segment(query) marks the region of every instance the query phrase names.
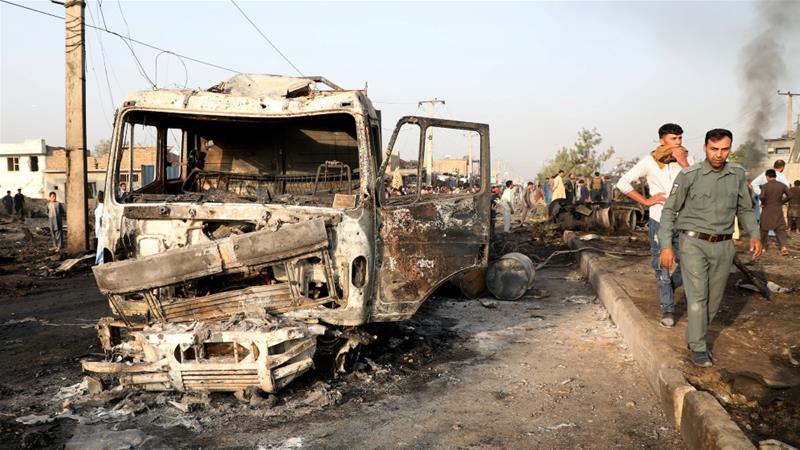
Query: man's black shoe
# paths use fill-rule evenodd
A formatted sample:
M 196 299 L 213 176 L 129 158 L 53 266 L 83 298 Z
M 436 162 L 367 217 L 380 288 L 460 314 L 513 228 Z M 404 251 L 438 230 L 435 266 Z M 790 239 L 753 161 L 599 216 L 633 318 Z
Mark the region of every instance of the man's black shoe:
M 708 352 L 694 352 L 693 350 L 691 359 L 693 364 L 699 367 L 711 367 L 713 364 L 711 360 Z
M 660 323 L 660 326 L 664 328 L 673 328 L 675 324 L 674 317 L 672 312 L 662 312 Z

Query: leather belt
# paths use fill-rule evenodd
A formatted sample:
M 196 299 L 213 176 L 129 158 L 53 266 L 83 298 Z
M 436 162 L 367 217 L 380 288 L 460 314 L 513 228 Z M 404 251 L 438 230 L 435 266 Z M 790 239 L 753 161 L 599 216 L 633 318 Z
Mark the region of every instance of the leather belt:
M 723 234 L 717 235 L 698 232 L 692 231 L 682 230 L 682 232 L 688 236 L 703 240 L 714 243 L 715 242 L 720 242 L 730 240 L 733 236 L 730 234 Z

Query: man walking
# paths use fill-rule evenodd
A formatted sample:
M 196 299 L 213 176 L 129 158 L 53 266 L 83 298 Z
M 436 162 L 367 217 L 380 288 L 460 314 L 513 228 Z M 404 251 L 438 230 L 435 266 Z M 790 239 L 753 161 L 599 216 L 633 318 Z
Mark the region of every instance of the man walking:
M 63 204 L 57 201 L 57 197 L 55 192 L 50 192 L 49 194 L 48 209 L 48 217 L 50 230 L 54 248 L 58 253 L 63 249 L 63 224 L 62 217 L 64 214 L 64 209 Z
M 512 204 L 513 200 L 513 183 L 510 179 L 505 182 L 505 189 L 503 192 L 500 200 L 503 212 L 504 224 L 504 232 L 509 233 L 511 226 L 511 215 L 514 213 Z
M 527 214 L 533 209 L 534 205 L 534 182 L 528 182 L 523 192 L 523 208 L 521 214 L 520 222 L 521 226 L 524 226 Z
M 6 196 L 2 198 L 2 201 L 4 208 L 9 216 L 12 214 L 13 210 L 13 199 L 11 195 L 11 191 L 9 189 Z
M 794 186 L 790 189 L 787 215 L 789 227 L 789 230 L 800 234 L 800 180 L 794 180 Z
M 664 243 L 659 236 L 660 222 L 663 205 L 674 181 L 682 169 L 689 166 L 692 162 L 685 148 L 681 146 L 683 130 L 678 124 L 666 123 L 658 129 L 660 145 L 657 149 L 642 158 L 626 173 L 619 179 L 616 186 L 622 193 L 638 203 L 649 208 L 649 238 L 651 257 L 651 265 L 655 272 L 656 284 L 660 302 L 661 314 L 660 325 L 665 328 L 674 327 L 674 290 L 682 284 L 680 269 L 676 269 L 673 273 L 659 264 L 660 251 Z M 634 189 L 633 182 L 645 176 L 650 192 L 650 198 L 646 197 Z M 670 246 L 675 248 L 675 252 L 679 255 L 678 235 L 674 232 L 670 238 Z
M 19 215 L 20 220 L 24 220 L 24 212 L 25 198 L 21 191 L 20 187 L 14 197 L 14 212 Z
M 760 199 L 761 191 L 761 187 L 767 183 L 766 171 L 763 172 L 751 182 L 755 215 L 757 221 L 760 220 L 761 212 L 761 203 Z M 783 174 L 786 164 L 784 160 L 776 160 L 773 164 L 773 168 L 776 173 L 776 180 L 789 187 L 791 186 L 787 177 Z
M 672 237 L 675 230 L 680 231 L 681 271 L 686 295 L 688 316 L 687 339 L 693 364 L 707 368 L 713 364 L 706 340 L 708 326 L 718 311 L 725 289 L 736 250 L 731 238 L 734 228 L 734 217 L 738 217 L 739 224 L 750 234 L 750 250 L 755 261 L 762 253 L 762 244 L 759 238 L 745 171 L 741 166 L 727 162 L 732 144 L 732 132 L 724 129 L 713 129 L 706 133 L 704 148 L 706 159 L 682 171 L 675 180 L 661 215 L 661 222 L 658 237 L 661 244 L 660 266 L 670 271 L 676 266 L 676 253 L 673 247 Z
M 102 243 L 102 238 L 104 203 L 104 191 L 99 191 L 97 197 L 97 205 L 95 209 L 95 234 L 97 241 L 96 259 L 95 264 L 100 265 L 104 263 L 104 253 Z
M 776 172 L 773 168 L 766 171 L 767 183 L 762 185 L 760 198 L 762 203 L 762 213 L 760 221 L 761 239 L 765 251 L 769 245 L 769 235 L 771 230 L 776 235 L 780 251 L 783 256 L 788 255 L 786 225 L 783 214 L 783 204 L 789 199 L 789 189 L 783 183 L 776 181 Z

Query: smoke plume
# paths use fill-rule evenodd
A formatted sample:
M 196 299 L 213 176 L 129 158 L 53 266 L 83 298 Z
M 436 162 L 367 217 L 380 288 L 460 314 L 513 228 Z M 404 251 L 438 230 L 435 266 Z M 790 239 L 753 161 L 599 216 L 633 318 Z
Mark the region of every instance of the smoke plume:
M 741 112 L 749 117 L 745 139 L 746 143 L 742 147 L 742 162 L 748 169 L 758 169 L 765 153 L 764 135 L 773 119 L 777 117 L 781 104 L 776 92 L 781 87 L 780 83 L 786 81 L 788 73 L 784 57 L 784 47 L 781 43 L 796 32 L 800 15 L 800 2 L 790 1 L 764 0 L 757 4 L 757 34 L 740 51 L 741 74 L 744 90 L 744 102 Z

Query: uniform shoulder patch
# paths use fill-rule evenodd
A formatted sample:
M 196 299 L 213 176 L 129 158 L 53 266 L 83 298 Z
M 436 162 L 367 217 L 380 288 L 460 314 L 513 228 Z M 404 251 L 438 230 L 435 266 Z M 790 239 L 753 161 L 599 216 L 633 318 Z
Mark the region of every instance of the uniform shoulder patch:
M 702 162 L 698 163 L 696 163 L 688 167 L 681 169 L 681 173 L 685 174 L 688 173 L 695 171 L 701 168 L 702 166 Z
M 674 182 L 669 195 L 670 196 L 674 195 L 679 187 L 679 184 L 675 183 Z

